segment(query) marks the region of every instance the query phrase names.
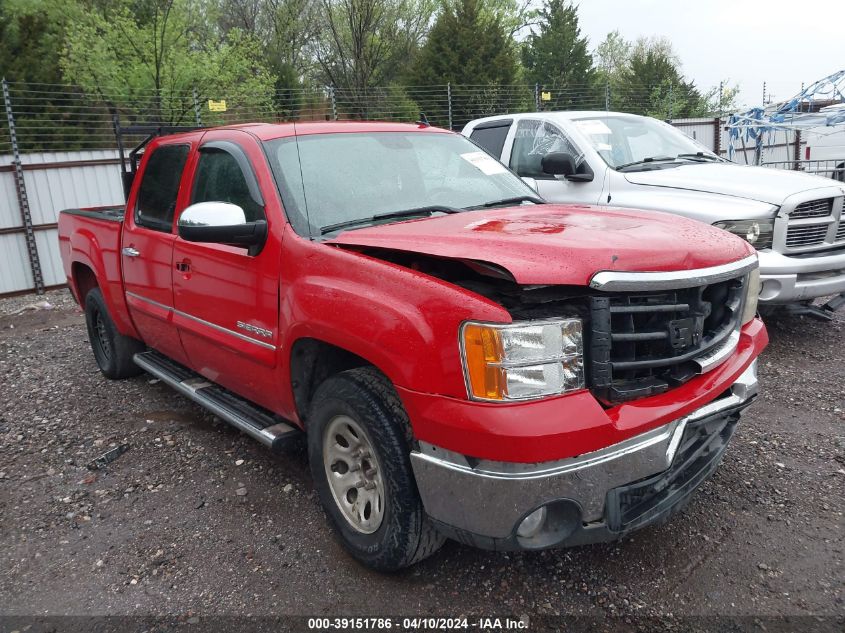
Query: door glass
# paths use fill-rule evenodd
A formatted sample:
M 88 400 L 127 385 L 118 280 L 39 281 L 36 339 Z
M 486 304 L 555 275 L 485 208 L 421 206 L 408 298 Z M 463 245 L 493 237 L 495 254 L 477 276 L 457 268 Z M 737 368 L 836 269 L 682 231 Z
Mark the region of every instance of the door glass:
M 583 155 L 565 133 L 557 127 L 547 122 L 535 120 L 522 120 L 518 123 L 512 150 L 510 167 L 520 176 L 541 179 L 550 179 L 554 177 L 543 172 L 541 164 L 542 157 L 551 152 L 565 152 L 570 154 L 575 161 L 576 167 L 583 161 Z
M 495 126 L 490 126 L 474 129 L 470 135 L 470 139 L 479 145 L 498 160 L 501 158 L 502 152 L 508 131 L 510 130 L 511 121 L 507 121 Z
M 195 203 L 213 201 L 235 204 L 243 209 L 247 222 L 265 219 L 263 207 L 254 200 L 250 193 L 246 178 L 237 161 L 231 154 L 223 150 L 216 149 L 201 151 L 196 173 L 191 202 Z
M 134 217 L 137 225 L 164 232 L 171 232 L 174 213 L 182 174 L 189 151 L 189 145 L 163 145 L 155 149 L 149 159 L 143 174 L 138 194 Z

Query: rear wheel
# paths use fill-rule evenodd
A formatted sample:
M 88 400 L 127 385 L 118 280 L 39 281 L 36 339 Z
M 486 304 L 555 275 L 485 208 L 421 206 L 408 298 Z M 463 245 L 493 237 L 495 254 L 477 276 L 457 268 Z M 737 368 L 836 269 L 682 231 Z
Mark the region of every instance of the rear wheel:
M 109 314 L 101 292 L 99 288 L 94 288 L 86 294 L 85 303 L 86 322 L 89 338 L 94 356 L 100 370 L 106 378 L 115 379 L 127 378 L 143 372 L 133 361 L 134 354 L 144 351 L 145 347 L 140 341 L 123 335 L 118 332 Z
M 410 462 L 411 431 L 407 416 L 391 384 L 384 375 L 372 368 L 359 368 L 343 372 L 326 380 L 315 393 L 307 430 L 310 467 L 321 502 L 345 548 L 357 559 L 368 566 L 383 571 L 395 571 L 419 561 L 437 551 L 444 540 L 426 517 L 413 475 Z

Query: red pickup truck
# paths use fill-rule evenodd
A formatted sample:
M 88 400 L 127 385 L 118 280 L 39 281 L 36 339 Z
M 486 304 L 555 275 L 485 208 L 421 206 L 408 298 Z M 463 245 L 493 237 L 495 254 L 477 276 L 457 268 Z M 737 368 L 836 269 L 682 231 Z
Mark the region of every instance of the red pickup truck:
M 445 537 L 488 549 L 540 549 L 614 539 L 678 511 L 719 464 L 741 412 L 757 395 L 756 358 L 767 343 L 766 328 L 756 316 L 758 277 L 754 248 L 726 232 L 674 215 L 544 203 L 522 180 L 461 135 L 422 125 L 323 122 L 246 125 L 157 136 L 148 143 L 131 175 L 127 207 L 63 211 L 59 223 L 61 250 L 70 289 L 85 311 L 94 357 L 106 378 L 125 378 L 145 370 L 262 443 L 275 448 L 305 432 L 314 484 L 332 525 L 350 554 L 373 568 L 392 571 L 436 552 Z M 563 173 L 566 156 L 546 155 L 542 168 L 551 175 Z

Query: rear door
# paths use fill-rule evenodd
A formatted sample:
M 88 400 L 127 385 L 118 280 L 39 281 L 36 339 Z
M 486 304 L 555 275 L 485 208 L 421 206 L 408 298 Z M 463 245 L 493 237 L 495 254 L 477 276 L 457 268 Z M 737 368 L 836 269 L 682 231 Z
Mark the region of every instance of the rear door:
M 191 141 L 182 137 L 177 141 L 167 139 L 151 144 L 146 151 L 137 177 L 139 181 L 128 201 L 121 245 L 121 262 L 127 303 L 133 323 L 146 344 L 179 362 L 186 363 L 186 358 L 173 319 L 172 264 L 173 242 L 175 238 L 173 221 L 177 212 L 184 204 L 188 188 L 180 186 L 191 149 Z
M 174 243 L 173 285 L 177 324 L 191 367 L 206 377 L 268 408 L 274 408 L 281 397 L 275 370 L 279 337 L 279 291 L 280 257 L 284 221 L 277 193 L 258 142 L 250 134 L 235 130 L 209 131 L 202 139 L 190 179 L 190 204 L 213 201 L 227 202 L 238 205 L 244 210 L 247 221 L 265 219 L 268 223 L 268 237 L 262 251 L 252 256 L 246 248 L 221 244 L 189 242 L 177 237 Z

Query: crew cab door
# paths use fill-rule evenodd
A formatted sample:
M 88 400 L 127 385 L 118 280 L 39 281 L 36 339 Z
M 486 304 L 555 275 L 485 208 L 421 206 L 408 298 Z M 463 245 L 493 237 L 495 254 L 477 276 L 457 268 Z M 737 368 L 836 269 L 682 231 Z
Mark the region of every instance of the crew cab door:
M 268 223 L 268 237 L 261 251 L 251 255 L 247 248 L 223 244 L 190 242 L 178 237 L 174 242 L 173 265 L 173 282 L 176 323 L 191 367 L 200 374 L 268 408 L 277 406 L 280 391 L 275 371 L 279 338 L 279 283 L 281 240 L 284 224 L 277 193 L 260 147 L 250 134 L 234 130 L 219 130 L 206 133 L 200 143 L 191 175 L 189 204 L 204 202 L 229 202 L 242 208 L 248 221 L 265 219 Z
M 138 175 L 139 180 L 130 195 L 124 220 L 121 247 L 121 265 L 128 309 L 136 329 L 146 344 L 179 362 L 186 363 L 186 357 L 173 321 L 172 260 L 173 242 L 175 238 L 173 219 L 185 202 L 188 188 L 180 186 L 187 161 L 191 151 L 191 142 L 182 137 L 176 142 L 165 139 L 154 142 L 146 150 Z
M 596 204 L 600 201 L 604 176 L 604 170 L 594 174 L 591 166 L 587 164 L 584 153 L 563 129 L 551 122 L 537 119 L 519 119 L 512 133 L 512 142 L 504 145 L 502 160 L 522 178 L 532 178 L 536 181 L 538 193 L 545 199 L 551 202 Z M 594 180 L 586 182 L 567 181 L 563 176 L 552 176 L 543 172 L 541 164 L 542 159 L 548 152 L 567 152 L 574 158 L 579 171 L 591 172 Z

